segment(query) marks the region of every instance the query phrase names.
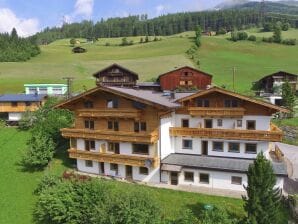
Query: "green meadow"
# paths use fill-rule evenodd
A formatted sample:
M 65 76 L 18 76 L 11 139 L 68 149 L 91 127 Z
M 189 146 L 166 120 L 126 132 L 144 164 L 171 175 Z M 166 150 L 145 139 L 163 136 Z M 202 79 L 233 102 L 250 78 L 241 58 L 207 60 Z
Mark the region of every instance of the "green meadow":
M 74 87 L 75 91 L 82 91 L 86 88 L 90 88 L 94 86 L 93 73 L 112 63 L 118 63 L 135 71 L 139 74 L 140 81 L 148 81 L 162 73 L 178 67 L 186 65 L 195 66 L 192 60 L 188 58 L 185 52 L 193 45 L 194 32 L 186 32 L 181 34 L 165 37 L 160 41 L 139 44 L 140 37 L 127 37 L 128 41 L 133 40 L 135 45 L 127 46 L 118 46 L 121 42 L 121 38 L 104 38 L 94 43 L 87 43 L 82 40 L 80 45 L 88 50 L 85 54 L 72 54 L 69 39 L 59 40 L 45 46 L 41 46 L 42 53 L 36 57 L 26 62 L 9 62 L 0 64 L 0 93 L 7 93 L 20 92 L 24 91 L 23 84 L 28 83 L 59 83 L 64 82 L 63 77 L 68 76 L 74 77 Z M 233 75 L 233 66 L 236 70 L 235 77 L 235 90 L 244 93 L 250 93 L 251 83 L 265 75 L 271 74 L 276 71 L 283 70 L 298 74 L 298 45 L 294 46 L 287 46 L 279 44 L 264 43 L 260 41 L 261 37 L 266 36 L 272 36 L 271 32 L 264 33 L 260 32 L 256 29 L 251 29 L 246 32 L 258 36 L 258 42 L 243 41 L 235 42 L 228 41 L 229 34 L 220 36 L 209 37 L 205 36 L 202 37 L 202 45 L 197 52 L 200 59 L 200 69 L 213 75 L 213 83 L 220 86 L 224 85 L 228 88 L 232 89 Z M 298 39 L 298 29 L 292 29 L 282 33 L 283 38 L 294 38 Z M 107 42 L 111 46 L 106 46 Z

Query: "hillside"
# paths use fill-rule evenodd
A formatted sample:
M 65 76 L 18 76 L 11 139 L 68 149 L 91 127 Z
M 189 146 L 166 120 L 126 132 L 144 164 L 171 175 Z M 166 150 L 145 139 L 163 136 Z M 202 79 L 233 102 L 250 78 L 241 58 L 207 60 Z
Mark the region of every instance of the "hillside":
M 73 54 L 69 45 L 69 39 L 58 40 L 46 46 L 41 47 L 42 53 L 36 57 L 27 62 L 9 62 L 0 64 L 0 92 L 22 92 L 24 83 L 63 83 L 62 77 L 67 76 L 71 76 L 75 77 L 74 84 L 75 91 L 82 91 L 86 88 L 90 88 L 94 86 L 93 73 L 110 64 L 115 62 L 127 67 L 139 73 L 140 77 L 140 81 L 147 81 L 158 76 L 162 73 L 183 65 L 193 65 L 192 61 L 188 59 L 185 53 L 189 47 L 193 44 L 193 32 L 188 32 L 168 37 L 163 37 L 163 41 L 152 42 L 144 44 L 138 44 L 140 37 L 127 38 L 130 40 L 133 39 L 135 44 L 131 46 L 127 46 L 123 47 L 114 45 L 120 43 L 121 38 L 99 39 L 99 41 L 93 44 L 89 43 L 81 43 L 89 51 L 84 54 Z M 297 59 L 298 45 L 294 46 L 244 41 L 235 43 L 227 40 L 228 35 L 222 36 L 209 37 L 203 36 L 202 41 L 202 46 L 198 52 L 200 59 L 200 69 L 213 74 L 213 82 L 219 86 L 225 84 L 228 88 L 232 88 L 232 70 L 235 65 L 236 68 L 236 91 L 244 92 L 248 93 L 252 82 L 263 76 L 279 70 L 283 70 L 298 74 L 298 66 Z M 293 29 L 283 33 L 284 38 L 290 37 L 298 39 L 298 30 Z M 260 37 L 273 35 L 271 33 L 258 33 L 258 31 L 253 29 L 248 31 Z M 106 42 L 110 42 L 111 46 L 105 46 Z

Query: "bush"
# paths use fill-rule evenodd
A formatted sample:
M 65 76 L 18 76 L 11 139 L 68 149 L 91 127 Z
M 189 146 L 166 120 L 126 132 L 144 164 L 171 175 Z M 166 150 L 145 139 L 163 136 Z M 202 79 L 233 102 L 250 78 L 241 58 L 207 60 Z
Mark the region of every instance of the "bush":
M 216 35 L 223 35 L 227 33 L 226 29 L 224 28 L 220 28 L 216 33 Z
M 198 224 L 235 224 L 239 222 L 235 219 L 231 218 L 228 214 L 226 210 L 218 208 L 215 207 L 213 210 L 206 210 L 201 213 L 199 217 L 199 221 Z
M 239 31 L 238 34 L 238 40 L 247 40 L 248 36 L 248 34 L 247 33 L 243 31 Z
M 231 36 L 230 40 L 234 41 L 235 42 L 239 40 L 238 32 L 237 31 L 233 31 L 231 32 Z
M 267 23 L 264 23 L 263 28 L 263 32 L 269 32 L 273 31 L 273 27 L 274 27 L 273 23 L 269 22 L 265 22 Z
M 105 46 L 110 46 L 110 44 L 111 43 L 107 42 L 106 41 Z
M 296 45 L 296 39 L 284 39 L 283 41 L 282 39 L 282 44 L 289 45 Z
M 273 41 L 273 37 L 263 37 L 262 40 L 264 42 L 272 43 Z
M 257 39 L 255 35 L 250 35 L 248 38 L 249 41 L 256 41 L 256 39 Z
M 287 22 L 285 23 L 283 23 L 281 27 L 283 31 L 285 31 L 289 30 L 290 26 L 291 25 Z

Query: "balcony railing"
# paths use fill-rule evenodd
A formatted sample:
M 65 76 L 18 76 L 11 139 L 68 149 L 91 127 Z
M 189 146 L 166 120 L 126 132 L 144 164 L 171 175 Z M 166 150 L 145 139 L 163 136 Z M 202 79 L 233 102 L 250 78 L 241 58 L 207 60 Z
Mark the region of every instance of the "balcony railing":
M 191 107 L 188 109 L 191 116 L 211 117 L 240 117 L 244 116 L 245 109 L 243 108 L 236 108 L 214 107 Z
M 63 128 L 65 129 L 61 129 L 62 135 L 63 137 L 70 138 L 75 138 L 94 139 L 98 139 L 111 141 L 126 142 L 149 143 L 155 143 L 158 139 L 158 132 L 146 133 L 127 132 L 121 131 L 109 131 L 99 130 L 81 129 L 67 128 Z
M 275 126 L 271 126 L 271 128 L 269 131 L 253 130 L 226 129 L 201 128 L 183 128 L 179 127 L 175 128 L 175 127 L 170 128 L 170 135 L 175 137 L 176 136 L 186 136 L 197 137 L 219 139 L 242 140 L 249 140 L 268 141 L 277 142 L 282 140 L 282 131 L 280 130 Z
M 131 118 L 135 119 L 140 118 L 141 114 L 141 111 L 139 110 L 128 108 L 130 109 L 121 109 L 119 108 L 115 109 L 111 109 L 107 108 L 109 109 L 84 109 L 78 110 L 79 116 L 82 117 L 103 117 L 110 118 L 108 117 L 119 118 L 123 118 L 128 119 L 126 118 Z
M 99 162 L 103 162 L 120 164 L 133 166 L 148 167 L 156 167 L 158 164 L 158 158 L 148 157 L 133 156 L 129 155 L 117 154 L 108 153 L 96 152 L 85 151 L 74 149 L 73 148 L 68 150 L 70 158 L 86 160 L 91 160 Z

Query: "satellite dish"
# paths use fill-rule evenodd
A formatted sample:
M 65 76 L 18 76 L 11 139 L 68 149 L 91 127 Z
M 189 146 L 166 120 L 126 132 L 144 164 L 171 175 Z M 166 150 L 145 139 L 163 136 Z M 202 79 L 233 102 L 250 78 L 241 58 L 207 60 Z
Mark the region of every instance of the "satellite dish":
M 150 159 L 146 159 L 145 162 L 145 166 L 146 168 L 150 168 L 152 165 L 152 160 Z

